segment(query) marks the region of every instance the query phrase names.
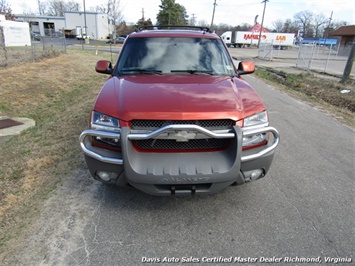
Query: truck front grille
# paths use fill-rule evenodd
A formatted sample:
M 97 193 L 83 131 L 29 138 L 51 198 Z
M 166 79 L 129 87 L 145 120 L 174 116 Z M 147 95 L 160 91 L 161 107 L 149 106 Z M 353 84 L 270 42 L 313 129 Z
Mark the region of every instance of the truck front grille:
M 190 139 L 187 141 L 178 141 L 174 139 L 161 139 L 157 138 L 153 139 L 137 140 L 133 141 L 135 147 L 141 150 L 168 151 L 188 151 L 211 150 L 222 150 L 227 148 L 230 142 L 230 139 L 222 138 L 224 139 L 210 138 L 204 138 Z M 233 120 L 225 119 L 219 120 L 135 120 L 131 121 L 131 130 L 142 130 L 153 131 L 162 127 L 170 125 L 196 125 L 211 130 L 231 130 L 235 122 Z
M 136 130 L 154 130 L 160 128 L 164 126 L 175 124 L 183 125 L 184 124 L 188 124 L 197 125 L 210 130 L 231 129 L 234 123 L 234 121 L 233 120 L 225 119 L 218 119 L 216 120 L 132 120 L 131 123 L 131 129 Z
M 169 150 L 173 151 L 180 150 L 218 150 L 225 149 L 228 145 L 230 143 L 230 139 L 215 139 L 211 138 L 209 139 L 194 139 L 187 142 L 178 142 L 174 140 L 160 139 L 137 140 L 133 141 L 137 148 L 144 150 Z

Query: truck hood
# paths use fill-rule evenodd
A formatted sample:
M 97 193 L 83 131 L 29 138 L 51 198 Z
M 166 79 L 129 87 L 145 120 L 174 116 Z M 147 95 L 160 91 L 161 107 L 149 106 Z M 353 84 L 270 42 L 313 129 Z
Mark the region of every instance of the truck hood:
M 247 83 L 237 78 L 221 76 L 197 75 L 131 75 L 122 77 L 113 77 L 108 80 L 103 87 L 95 104 L 94 109 L 102 113 L 113 116 L 125 121 L 130 121 L 134 119 L 175 120 L 218 119 L 232 119 L 236 121 L 246 116 L 248 112 L 254 113 L 265 109 L 259 97 L 250 87 Z M 245 103 L 252 104 L 249 108 L 245 109 Z M 242 98 L 247 95 L 247 99 Z

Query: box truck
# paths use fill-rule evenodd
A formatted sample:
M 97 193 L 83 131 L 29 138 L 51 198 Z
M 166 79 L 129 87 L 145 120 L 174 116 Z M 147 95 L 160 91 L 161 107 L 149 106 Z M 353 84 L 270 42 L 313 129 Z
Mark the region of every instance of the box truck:
M 86 33 L 86 29 L 85 27 L 77 26 L 76 27 L 76 38 L 79 40 L 90 39 L 90 35 L 89 37 Z

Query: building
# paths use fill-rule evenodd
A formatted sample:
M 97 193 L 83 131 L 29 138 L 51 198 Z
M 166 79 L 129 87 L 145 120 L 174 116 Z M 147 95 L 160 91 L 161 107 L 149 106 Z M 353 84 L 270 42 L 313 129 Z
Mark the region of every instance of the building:
M 64 17 L 45 16 L 25 15 L 15 15 L 15 19 L 16 21 L 27 22 L 29 23 L 31 33 L 37 33 L 41 35 L 42 36 L 51 36 L 56 32 L 60 32 L 65 26 L 65 22 Z
M 78 33 L 87 34 L 90 38 L 95 39 L 106 39 L 107 37 L 112 31 L 114 27 L 110 22 L 106 13 L 91 12 L 75 11 L 64 11 L 64 17 L 46 16 L 24 15 L 15 15 L 15 19 L 18 21 L 27 22 L 31 25 L 30 26 L 31 33 L 38 33 L 42 36 L 54 36 L 58 34 L 65 34 L 66 37 L 71 38 L 75 38 Z
M 261 32 L 260 31 L 268 33 L 269 32 L 266 28 L 262 27 L 259 23 L 257 23 L 247 31 L 257 32 Z
M 345 25 L 347 26 L 342 26 L 337 29 L 332 33 L 331 32 L 331 36 L 336 36 L 340 37 L 340 45 L 346 45 L 344 46 L 351 45 L 354 41 L 355 43 L 355 25 Z
M 85 12 L 69 11 L 64 13 L 65 25 L 65 32 L 75 32 L 76 34 L 81 31 L 83 35 L 87 34 L 90 38 L 95 39 L 106 39 L 109 34 L 112 33 L 112 26 L 109 22 L 108 15 L 105 13 L 89 12 Z

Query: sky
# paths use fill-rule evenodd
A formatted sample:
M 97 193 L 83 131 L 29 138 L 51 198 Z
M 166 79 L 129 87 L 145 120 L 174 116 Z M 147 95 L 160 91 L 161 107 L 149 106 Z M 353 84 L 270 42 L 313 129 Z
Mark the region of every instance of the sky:
M 184 6 L 190 18 L 195 17 L 195 22 L 204 21 L 209 25 L 211 25 L 214 3 L 216 1 L 214 20 L 214 24 L 218 24 L 222 23 L 235 26 L 247 23 L 253 26 L 255 17 L 258 15 L 257 22 L 261 23 L 264 6 L 261 0 L 243 0 L 245 1 L 236 0 L 175 0 L 175 2 Z M 264 20 L 264 27 L 272 29 L 273 22 L 279 19 L 284 20 L 289 18 L 293 20 L 293 17 L 296 13 L 307 10 L 315 14 L 322 14 L 328 18 L 332 15 L 333 21 L 346 21 L 354 25 L 355 23 L 355 0 L 269 0 L 266 5 Z M 159 11 L 159 6 L 162 0 L 121 0 L 121 8 L 123 15 L 123 19 L 128 23 L 136 23 L 142 16 L 143 10 L 145 19 L 150 18 L 155 25 L 156 20 L 156 16 Z M 37 8 L 37 0 L 6 0 L 11 7 L 14 14 L 21 14 L 24 12 L 28 13 L 31 11 L 36 12 Z M 83 6 L 83 1 L 85 1 L 85 5 L 87 10 L 96 5 L 99 0 L 81 0 L 76 1 Z M 106 2 L 101 0 L 100 3 Z

